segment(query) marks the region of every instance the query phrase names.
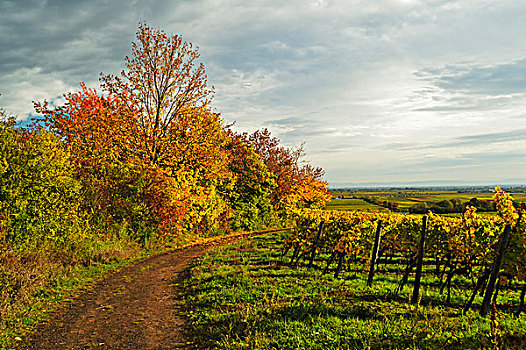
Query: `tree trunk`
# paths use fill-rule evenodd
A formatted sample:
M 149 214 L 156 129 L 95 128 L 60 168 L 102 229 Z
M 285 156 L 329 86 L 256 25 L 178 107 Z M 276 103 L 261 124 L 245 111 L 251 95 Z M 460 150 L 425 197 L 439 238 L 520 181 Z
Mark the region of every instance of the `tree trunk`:
M 326 274 L 329 270 L 329 268 L 333 261 L 337 253 L 335 252 L 333 252 L 327 262 L 326 268 L 324 270 L 322 274 Z
M 524 307 L 524 303 L 526 294 L 526 283 L 525 283 L 522 288 L 521 294 L 520 297 L 520 303 L 518 308 L 516 314 L 518 317 L 520 315 Z
M 491 269 L 487 268 L 486 268 L 483 274 L 478 278 L 477 283 L 475 287 L 471 296 L 467 302 L 464 308 L 464 312 L 467 312 L 471 307 L 474 300 L 479 289 L 484 290 L 484 286 L 490 274 Z

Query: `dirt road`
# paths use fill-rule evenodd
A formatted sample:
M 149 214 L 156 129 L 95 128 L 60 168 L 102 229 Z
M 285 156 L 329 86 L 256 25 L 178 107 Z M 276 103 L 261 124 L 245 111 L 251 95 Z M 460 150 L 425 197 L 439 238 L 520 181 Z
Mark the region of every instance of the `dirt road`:
M 123 268 L 100 282 L 59 311 L 49 322 L 42 324 L 26 343 L 26 349 L 52 350 L 63 349 L 176 349 L 191 348 L 191 344 L 185 344 L 180 333 L 185 320 L 177 305 L 178 297 L 177 284 L 183 279 L 183 271 L 195 258 L 220 245 L 247 237 L 245 235 L 203 245 L 199 245 L 162 254 L 145 259 Z

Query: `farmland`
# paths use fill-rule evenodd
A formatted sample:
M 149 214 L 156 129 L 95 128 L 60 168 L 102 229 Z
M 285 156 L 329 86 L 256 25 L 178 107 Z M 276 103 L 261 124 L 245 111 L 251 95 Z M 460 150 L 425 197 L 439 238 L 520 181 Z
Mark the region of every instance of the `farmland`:
M 412 207 L 419 203 L 425 203 L 429 208 L 442 201 L 455 200 L 465 203 L 474 198 L 485 201 L 491 201 L 493 196 L 492 188 L 489 187 L 484 189 L 435 189 L 418 188 L 414 189 L 357 189 L 353 190 L 337 189 L 331 190 L 332 196 L 331 201 L 327 204 L 326 209 L 333 210 L 346 210 L 381 211 L 385 209 L 380 205 L 376 205 L 363 200 L 369 198 L 374 198 L 380 203 L 387 202 L 396 203 L 400 212 L 409 212 Z M 510 193 L 517 202 L 526 203 L 526 189 L 520 187 L 513 189 Z
M 325 209 L 330 210 L 339 210 L 350 211 L 354 210 L 375 212 L 380 211 L 387 211 L 387 209 L 377 205 L 366 202 L 364 200 L 356 198 L 346 198 L 342 199 L 333 199 L 326 205 Z

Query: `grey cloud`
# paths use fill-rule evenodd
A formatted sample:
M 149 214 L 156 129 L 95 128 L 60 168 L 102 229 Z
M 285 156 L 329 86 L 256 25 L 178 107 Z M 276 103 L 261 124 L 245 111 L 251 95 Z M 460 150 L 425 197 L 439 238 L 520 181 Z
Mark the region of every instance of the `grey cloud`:
M 435 69 L 424 72 L 419 72 L 418 76 L 425 76 L 425 73 L 431 74 L 434 76 L 426 79 L 432 80 L 434 84 L 449 91 L 459 91 L 474 94 L 499 95 L 518 93 L 524 93 L 526 90 L 526 58 L 512 62 L 485 66 L 471 65 L 447 66 L 441 69 Z
M 521 141 L 526 142 L 526 129 L 519 129 L 502 132 L 468 135 L 456 137 L 446 142 L 424 143 L 400 142 L 388 143 L 382 146 L 382 149 L 398 151 L 410 151 L 436 149 L 442 149 L 464 147 L 468 146 L 491 145 L 508 142 Z M 509 154 L 514 154 L 513 152 Z
M 423 147 L 422 145 L 413 143 L 411 142 L 395 142 L 393 143 L 387 143 L 382 145 L 382 149 L 384 150 L 403 151 L 413 151 L 417 149 L 422 149 Z
M 431 145 L 428 145 L 427 148 L 438 148 L 459 147 L 483 145 L 490 145 L 509 142 L 518 141 L 526 141 L 526 129 L 518 129 L 509 131 L 495 133 L 491 133 L 472 135 L 461 136 L 456 138 L 452 141 L 447 143 Z
M 0 46 L 9 50 L 0 50 L 0 71 L 5 72 L 0 77 L 0 89 L 2 105 L 24 118 L 32 111 L 32 100 L 52 99 L 74 89 L 78 89 L 78 84 L 83 81 L 92 87 L 98 87 L 99 72 L 118 73 L 122 67 L 123 57 L 129 53 L 137 24 L 148 5 L 144 3 L 124 1 L 0 1 Z
M 459 143 L 473 143 L 488 142 L 492 143 L 499 142 L 506 142 L 510 141 L 521 140 L 526 141 L 526 129 L 519 129 L 505 132 L 491 133 L 484 134 L 463 136 L 458 138 Z
M 484 113 L 488 111 L 502 111 L 507 114 L 506 118 L 525 114 L 519 112 L 526 103 L 526 57 L 512 61 L 483 65 L 470 62 L 454 65 L 422 69 L 414 73 L 416 77 L 427 85 L 420 90 L 414 91 L 411 98 L 415 105 L 411 110 L 416 112 L 459 113 L 473 111 Z
M 423 180 L 438 180 L 437 176 L 447 179 L 461 178 L 474 180 L 479 179 L 490 182 L 502 178 L 508 177 L 513 173 L 511 169 L 515 168 L 520 171 L 514 174 L 518 176 L 525 174 L 526 168 L 523 161 L 526 157 L 526 152 L 481 152 L 479 153 L 470 153 L 460 154 L 454 157 L 448 158 L 438 157 L 436 158 L 410 159 L 398 162 L 398 164 L 387 166 L 382 166 L 375 168 L 375 172 L 388 179 L 390 178 L 398 180 L 408 179 L 408 173 L 411 177 Z M 482 170 L 485 174 L 485 177 L 479 174 Z M 519 165 L 514 164 L 519 161 Z
M 267 126 L 270 130 L 277 129 L 280 137 L 294 138 L 305 137 L 311 138 L 312 137 L 322 137 L 330 135 L 330 130 L 323 126 L 321 121 L 309 118 L 289 117 L 282 119 L 274 120 L 267 123 Z
M 129 53 L 138 21 L 146 20 L 151 26 L 182 35 L 184 39 L 198 45 L 211 83 L 216 86 L 215 107 L 227 121 L 237 120 L 241 131 L 267 127 L 286 144 L 299 144 L 305 140 L 310 151 L 322 160 L 347 152 L 350 158 L 359 153 L 392 151 L 404 153 L 425 150 L 432 153 L 459 143 L 467 149 L 479 145 L 519 140 L 525 127 L 526 87 L 525 78 L 526 64 L 524 40 L 526 33 L 524 4 L 520 1 L 491 2 L 486 0 L 406 2 L 389 0 L 371 1 L 346 1 L 268 0 L 249 2 L 242 0 L 164 0 L 144 1 L 104 0 L 86 1 L 28 0 L 12 1 L 0 0 L 0 94 L 0 105 L 24 117 L 31 112 L 31 100 L 54 99 L 84 81 L 97 88 L 99 71 L 116 74 L 122 69 L 123 57 Z M 462 121 L 471 118 L 487 125 L 455 132 L 450 139 L 437 138 L 437 125 L 443 126 L 442 119 Z M 510 130 L 510 135 L 492 135 L 492 112 L 501 116 L 501 130 Z M 383 159 L 385 171 L 398 168 L 397 160 Z M 416 131 L 422 139 L 413 143 L 391 141 L 411 139 Z M 338 170 L 332 165 L 326 169 L 329 181 Z M 360 167 L 361 176 L 366 178 L 371 170 Z
M 510 170 L 514 168 L 519 169 L 524 169 L 525 165 L 514 165 L 518 161 L 522 163 L 526 156 L 525 152 L 478 152 L 474 153 L 460 154 L 453 158 L 441 158 L 417 161 L 412 164 L 412 168 L 416 172 L 424 174 L 432 174 L 438 171 L 444 171 L 453 170 L 460 173 L 471 173 L 475 174 L 480 171 L 484 171 L 490 173 L 501 171 L 500 176 L 510 176 Z
M 315 123 L 311 120 L 307 120 L 302 118 L 294 117 L 287 117 L 289 118 L 285 118 L 273 121 L 272 123 L 276 125 L 285 126 L 295 126 L 302 125 L 306 123 L 311 125 Z
M 4 69 L 6 64 L 12 70 L 21 68 L 38 66 L 43 68 L 45 72 L 68 70 L 73 66 L 89 67 L 93 65 L 93 59 L 101 60 L 114 59 L 113 55 L 117 49 L 124 55 L 129 48 L 129 40 L 123 41 L 123 34 L 130 30 L 114 23 L 121 22 L 129 23 L 135 26 L 135 20 L 126 20 L 127 16 L 133 17 L 133 8 L 123 1 L 102 2 L 64 1 L 40 1 L 28 6 L 24 0 L 12 5 L 0 15 L 5 27 L 12 29 L 0 37 L 0 42 L 11 49 L 0 52 L 0 68 Z M 133 33 L 129 33 L 125 38 L 131 38 Z M 27 16 L 20 16 L 19 13 L 27 13 Z

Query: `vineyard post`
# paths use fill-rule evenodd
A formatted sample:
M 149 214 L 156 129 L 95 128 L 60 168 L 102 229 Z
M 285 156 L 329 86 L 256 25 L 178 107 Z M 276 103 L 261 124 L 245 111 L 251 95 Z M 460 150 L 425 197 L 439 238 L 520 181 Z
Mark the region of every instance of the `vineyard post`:
M 524 301 L 526 294 L 526 283 L 525 283 L 522 288 L 520 298 L 520 303 L 516 313 L 516 316 L 519 316 L 521 313 L 523 309 L 524 305 Z
M 290 265 L 293 266 L 295 259 L 298 257 L 299 253 L 300 247 L 299 243 L 296 243 L 295 246 L 293 253 L 293 256 L 291 258 Z
M 425 241 L 427 222 L 427 216 L 423 216 L 422 221 L 422 227 L 419 244 L 418 250 L 416 270 L 414 285 L 413 293 L 411 301 L 412 305 L 418 303 L 419 295 L 420 284 L 422 272 L 423 258 L 424 255 Z
M 333 252 L 330 257 L 327 261 L 327 264 L 322 274 L 324 274 L 328 273 L 330 265 L 331 265 L 336 255 L 336 251 L 333 251 Z
M 464 312 L 466 312 L 470 309 L 473 302 L 479 289 L 483 289 L 483 287 L 489 276 L 491 271 L 490 271 L 489 267 L 485 267 L 484 273 L 478 278 L 477 283 L 475 287 L 471 296 L 467 302 L 464 308 Z
M 382 226 L 382 222 L 380 219 L 377 224 L 377 226 L 374 243 L 372 253 L 369 273 L 367 282 L 367 286 L 371 288 L 372 284 L 374 276 L 376 261 L 378 257 L 379 246 L 381 237 Z
M 311 255 L 308 267 L 311 268 L 313 265 L 314 260 L 316 252 L 317 246 L 319 242 L 324 226 L 324 222 L 323 219 L 320 223 L 319 229 L 317 233 L 317 235 L 313 244 Z
M 510 237 L 511 227 L 508 223 L 505 228 L 498 242 L 496 249 L 495 258 L 487 286 L 482 304 L 480 310 L 480 315 L 483 316 L 487 315 L 490 307 L 492 297 L 499 274 L 506 248 Z
M 345 252 L 339 252 L 338 257 L 338 265 L 334 275 L 334 278 L 339 278 L 339 276 L 341 272 L 342 267 L 345 256 Z

